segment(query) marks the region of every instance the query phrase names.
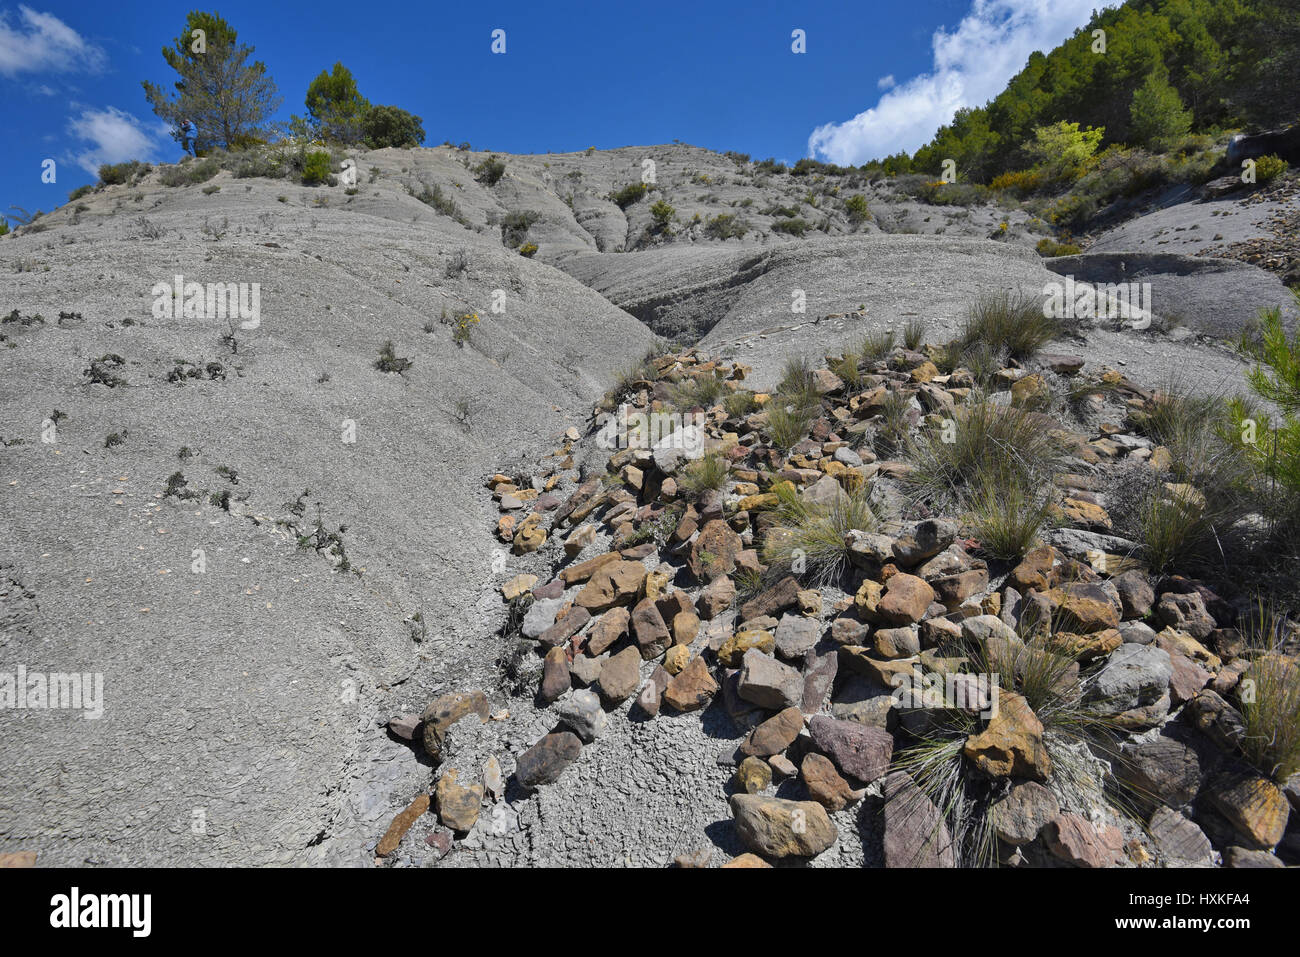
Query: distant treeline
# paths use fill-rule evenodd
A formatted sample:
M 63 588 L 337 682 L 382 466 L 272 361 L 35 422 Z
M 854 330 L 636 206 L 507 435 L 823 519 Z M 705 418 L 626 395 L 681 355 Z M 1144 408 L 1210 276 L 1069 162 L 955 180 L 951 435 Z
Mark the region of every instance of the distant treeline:
M 912 157 L 904 152 L 867 165 L 892 173 L 922 172 L 940 174 L 945 159 L 954 159 L 961 180 L 988 184 L 995 176 L 1032 165 L 1035 129 L 1065 121 L 1104 131 L 1102 143 L 1154 147 L 1183 135 L 1240 126 L 1272 127 L 1296 121 L 1300 114 L 1300 0 L 1130 0 L 1121 7 L 1100 12 L 1074 36 L 1048 54 L 1034 53 L 1023 70 L 985 107 L 963 109 Z

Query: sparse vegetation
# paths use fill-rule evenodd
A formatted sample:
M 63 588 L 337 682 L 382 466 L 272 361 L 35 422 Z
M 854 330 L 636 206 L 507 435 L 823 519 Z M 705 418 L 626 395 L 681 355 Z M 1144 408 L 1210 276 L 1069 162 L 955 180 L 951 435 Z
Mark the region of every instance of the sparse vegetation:
M 864 491 L 844 494 L 827 506 L 806 501 L 789 483 L 779 483 L 773 488 L 779 502 L 774 509 L 774 523 L 764 540 L 762 554 L 765 563 L 787 569 L 820 585 L 834 584 L 839 582 L 847 566 L 849 554 L 845 539 L 849 530 L 873 531 L 879 522 Z
M 731 238 L 742 238 L 748 231 L 748 227 L 744 222 L 739 220 L 732 214 L 720 214 L 707 220 L 704 227 L 705 235 L 711 238 L 723 240 Z
M 506 164 L 493 155 L 474 168 L 477 180 L 482 184 L 489 187 L 496 185 L 506 172 Z
M 618 190 L 611 193 L 609 199 L 624 210 L 645 197 L 649 189 L 648 185 L 642 182 L 636 182 L 625 186 Z
M 956 350 L 960 355 L 973 347 L 985 346 L 997 353 L 1004 354 L 1018 361 L 1029 359 L 1063 333 L 1059 320 L 1044 316 L 1041 304 L 1022 294 L 1005 292 L 980 295 L 969 311 L 956 342 Z
M 117 370 L 125 366 L 126 360 L 118 354 L 109 353 L 91 361 L 90 365 L 82 372 L 90 383 L 103 385 L 110 388 L 126 385 L 126 380 L 117 374 Z
M 381 346 L 375 366 L 380 372 L 402 374 L 414 365 L 413 359 L 396 356 L 394 343 L 389 339 Z

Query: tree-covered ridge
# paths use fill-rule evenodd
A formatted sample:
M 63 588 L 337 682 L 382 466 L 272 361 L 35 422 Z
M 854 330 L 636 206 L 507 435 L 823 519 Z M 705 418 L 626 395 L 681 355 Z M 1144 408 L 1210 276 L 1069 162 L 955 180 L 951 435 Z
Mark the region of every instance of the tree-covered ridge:
M 960 179 L 985 183 L 1001 173 L 1030 166 L 1035 129 L 1064 121 L 1104 131 L 1103 144 L 1147 145 L 1190 132 L 1204 132 L 1240 125 L 1271 126 L 1294 121 L 1300 113 L 1300 6 L 1293 0 L 1131 0 L 1120 7 L 1101 11 L 1065 43 L 1046 54 L 1034 52 L 1025 67 L 994 100 L 983 107 L 963 109 L 910 159 L 900 155 L 883 161 L 887 172 L 919 171 L 940 173 L 945 159 L 954 159 Z

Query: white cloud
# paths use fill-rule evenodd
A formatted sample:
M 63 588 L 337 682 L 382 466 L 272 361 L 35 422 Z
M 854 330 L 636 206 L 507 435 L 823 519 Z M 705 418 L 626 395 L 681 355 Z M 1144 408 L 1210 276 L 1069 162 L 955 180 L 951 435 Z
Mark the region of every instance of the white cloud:
M 815 128 L 809 139 L 809 153 L 841 165 L 856 164 L 904 150 L 911 152 L 932 138 L 939 126 L 949 123 L 958 108 L 980 106 L 997 95 L 1024 66 L 1033 50 L 1048 50 L 1068 38 L 1089 20 L 1094 9 L 1114 4 L 1100 0 L 973 0 L 970 11 L 951 33 L 940 26 L 932 38 L 933 70 L 889 88 L 874 106 L 842 123 L 831 122 Z
M 88 41 L 56 16 L 19 5 L 19 23 L 13 24 L 7 11 L 0 11 L 0 75 L 12 77 L 24 72 L 69 72 L 81 70 L 93 72 L 102 68 L 106 61 L 106 55 L 100 47 Z
M 152 160 L 160 149 L 163 137 L 156 128 L 146 128 L 133 116 L 111 106 L 102 110 L 83 109 L 80 115 L 69 121 L 68 130 L 74 136 L 92 144 L 72 157 L 77 164 L 92 174 L 96 173 L 101 164 L 122 162 L 128 160 Z
M 880 78 L 877 82 L 877 87 L 881 90 L 889 90 L 896 86 L 896 80 L 893 74 L 889 74 Z

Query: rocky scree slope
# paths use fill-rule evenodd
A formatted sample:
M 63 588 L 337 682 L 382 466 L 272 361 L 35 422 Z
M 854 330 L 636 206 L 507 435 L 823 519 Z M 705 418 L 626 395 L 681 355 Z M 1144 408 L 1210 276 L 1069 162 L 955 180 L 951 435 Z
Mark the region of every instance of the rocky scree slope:
M 1280 866 L 1300 853 L 1296 824 L 1297 778 L 1273 781 L 1245 761 L 1240 690 L 1264 668 L 1294 669 L 1300 634 L 1292 623 L 1281 654 L 1253 657 L 1243 641 L 1243 598 L 1221 596 L 1204 582 L 1150 572 L 1141 545 L 1113 534 L 1119 475 L 1164 473 L 1171 452 L 1143 434 L 1142 424 L 1163 399 L 1118 373 L 1060 353 L 997 371 L 991 401 L 1007 415 L 1035 417 L 1061 455 L 1044 538 L 1018 558 L 997 560 L 960 515 L 909 519 L 914 467 L 894 432 L 936 428 L 970 401 L 976 381 L 965 367 L 940 375 L 932 352 L 897 349 L 849 384 L 826 366 L 809 373 L 819 406 L 788 449 L 773 442 L 776 397 L 750 391 L 752 369 L 698 350 L 658 358 L 615 396 L 629 415 L 667 410 L 692 383 L 710 383 L 723 401 L 701 403 L 681 442 L 610 444 L 572 429 L 561 446 L 529 468 L 494 474 L 485 482 L 498 511 L 495 532 L 513 559 L 498 571 L 508 615 L 500 646 L 510 710 L 533 714 L 524 735 L 494 728 L 481 691 L 447 694 L 389 725 L 433 762 L 433 787 L 387 830 L 379 851 L 408 863 L 483 861 L 523 828 L 530 861 L 576 863 L 621 848 L 629 861 L 683 866 L 863 863 L 888 866 Z M 792 513 L 838 530 L 845 574 L 818 576 L 781 558 Z M 939 742 L 964 783 L 960 815 L 940 812 L 954 795 L 917 751 Z M 901 681 L 970 692 L 956 701 L 898 694 Z M 1000 705 L 993 712 L 976 676 L 1001 670 Z M 1192 504 L 1196 491 L 1170 482 L 1161 493 Z M 1061 388 L 1078 397 L 1065 412 L 1047 398 Z

